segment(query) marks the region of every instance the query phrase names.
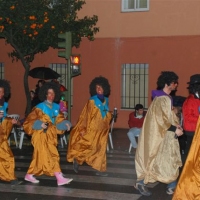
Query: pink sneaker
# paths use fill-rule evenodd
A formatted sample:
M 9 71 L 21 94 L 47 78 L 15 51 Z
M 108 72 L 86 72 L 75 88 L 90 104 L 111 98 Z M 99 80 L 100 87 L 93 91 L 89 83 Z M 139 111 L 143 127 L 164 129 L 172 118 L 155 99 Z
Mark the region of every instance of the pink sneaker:
M 25 180 L 30 182 L 33 183 L 39 183 L 39 179 L 38 181 L 35 177 L 34 178 L 32 174 L 26 174 L 25 179 L 24 177 Z
M 54 174 L 56 177 L 57 181 L 57 185 L 59 186 L 67 184 L 68 184 L 74 179 L 64 178 L 62 173 L 60 172 L 55 172 Z

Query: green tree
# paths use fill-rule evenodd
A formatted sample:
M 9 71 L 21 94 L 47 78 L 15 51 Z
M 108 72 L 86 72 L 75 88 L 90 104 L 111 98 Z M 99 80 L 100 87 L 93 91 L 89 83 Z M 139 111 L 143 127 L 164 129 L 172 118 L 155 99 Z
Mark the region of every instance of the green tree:
M 0 0 L 0 38 L 5 39 L 6 43 L 12 46 L 13 50 L 9 54 L 13 61 L 21 61 L 22 64 L 25 70 L 24 77 L 24 88 L 27 100 L 26 113 L 27 115 L 31 109 L 31 100 L 29 92 L 28 78 L 28 74 L 31 67 L 31 62 L 33 61 L 36 54 L 46 52 L 50 47 L 54 48 L 58 48 L 58 33 L 72 32 L 72 47 L 79 47 L 82 37 L 87 37 L 90 41 L 94 40 L 94 35 L 100 30 L 96 25 L 98 18 L 95 14 L 91 17 L 86 16 L 81 19 L 78 18 L 77 13 L 86 2 L 83 0 Z

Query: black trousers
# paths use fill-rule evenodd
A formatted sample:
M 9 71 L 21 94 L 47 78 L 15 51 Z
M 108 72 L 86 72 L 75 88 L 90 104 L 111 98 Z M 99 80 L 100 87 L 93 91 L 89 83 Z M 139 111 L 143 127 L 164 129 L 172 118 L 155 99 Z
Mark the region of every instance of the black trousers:
M 183 135 L 178 137 L 180 147 L 180 151 L 183 152 L 185 152 L 187 144 L 187 137 L 184 133 Z
M 186 139 L 185 142 L 186 140 L 185 147 L 184 148 L 186 149 L 181 149 L 181 144 L 180 145 L 180 149 L 183 150 L 184 150 L 184 155 L 182 161 L 183 159 L 183 164 L 184 164 L 188 155 L 192 142 L 194 134 L 194 132 L 186 131 L 184 131 L 184 136 L 185 134 L 184 139 Z M 183 144 L 183 140 L 182 142 Z M 182 143 L 182 147 L 183 145 Z
M 193 137 L 195 132 L 193 132 L 185 131 L 185 135 L 187 136 L 187 141 L 186 150 L 185 151 L 186 155 L 188 155 L 190 148 L 190 147 L 192 143 Z

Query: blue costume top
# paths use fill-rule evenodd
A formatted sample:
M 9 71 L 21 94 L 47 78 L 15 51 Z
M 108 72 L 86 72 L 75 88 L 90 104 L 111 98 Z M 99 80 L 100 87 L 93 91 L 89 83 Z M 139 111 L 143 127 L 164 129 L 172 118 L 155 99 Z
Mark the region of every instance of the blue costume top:
M 60 110 L 59 104 L 55 103 L 51 103 L 51 104 L 46 101 L 45 101 L 41 103 L 40 102 L 37 106 L 36 104 L 36 108 L 37 108 L 41 109 L 44 113 L 50 117 L 51 121 L 54 125 L 55 122 L 55 119 L 58 114 L 59 114 L 59 110 Z
M 95 95 L 91 97 L 90 100 L 94 100 L 95 104 L 99 109 L 101 113 L 102 117 L 103 118 L 104 118 L 109 110 L 108 102 L 108 98 L 107 97 L 103 97 L 105 98 L 105 100 L 102 104 L 101 100 L 96 96 L 98 95 Z
M 6 102 L 4 102 L 3 106 L 0 106 L 0 110 L 3 110 L 4 112 L 4 117 L 0 120 L 3 121 L 7 115 L 7 113 L 8 103 Z
M 52 102 L 54 103 L 50 103 L 46 101 L 45 101 L 41 103 L 40 102 L 37 106 L 36 104 L 36 108 L 40 109 L 45 114 L 49 116 L 52 123 L 53 124 L 55 125 L 56 117 L 58 116 L 60 109 L 60 108 L 59 104 Z M 71 124 L 68 120 L 64 120 L 60 123 L 56 124 L 57 129 L 62 130 L 67 130 L 66 122 L 71 128 Z M 44 121 L 38 120 L 37 119 L 33 125 L 33 128 L 37 130 L 40 130 L 41 128 L 41 126 L 43 122 Z

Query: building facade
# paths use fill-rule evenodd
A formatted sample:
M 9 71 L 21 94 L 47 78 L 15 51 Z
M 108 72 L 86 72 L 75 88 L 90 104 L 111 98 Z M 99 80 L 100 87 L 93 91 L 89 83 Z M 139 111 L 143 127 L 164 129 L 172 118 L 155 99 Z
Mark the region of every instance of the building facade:
M 161 71 L 175 71 L 179 76 L 179 85 L 176 95 L 188 96 L 187 83 L 192 74 L 200 73 L 200 22 L 199 18 L 200 14 L 200 1 L 192 0 L 188 1 L 184 0 L 114 0 L 87 0 L 79 14 L 79 17 L 97 15 L 99 19 L 97 26 L 101 29 L 97 35 L 95 41 L 91 42 L 84 38 L 79 48 L 73 48 L 73 53 L 81 54 L 82 72 L 80 76 L 73 78 L 71 119 L 74 126 L 83 108 L 89 97 L 89 84 L 94 77 L 102 75 L 109 79 L 111 85 L 110 106 L 111 112 L 116 106 L 118 109 L 118 119 L 114 127 L 128 128 L 128 118 L 129 114 L 137 103 L 142 103 L 147 109 L 151 101 L 151 90 L 156 89 L 156 81 Z M 4 77 L 11 82 L 11 98 L 9 102 L 9 109 L 8 113 L 19 113 L 23 119 L 26 101 L 23 86 L 23 80 L 24 70 L 20 61 L 14 63 L 8 56 L 11 47 L 5 44 L 4 40 L 0 40 L 1 47 L 0 52 L 0 62 L 3 66 Z M 37 55 L 33 63 L 31 64 L 32 68 L 40 66 L 65 66 L 66 60 L 58 57 L 58 51 L 50 48 L 46 53 Z M 29 77 L 29 81 L 30 89 L 34 88 L 38 80 Z

